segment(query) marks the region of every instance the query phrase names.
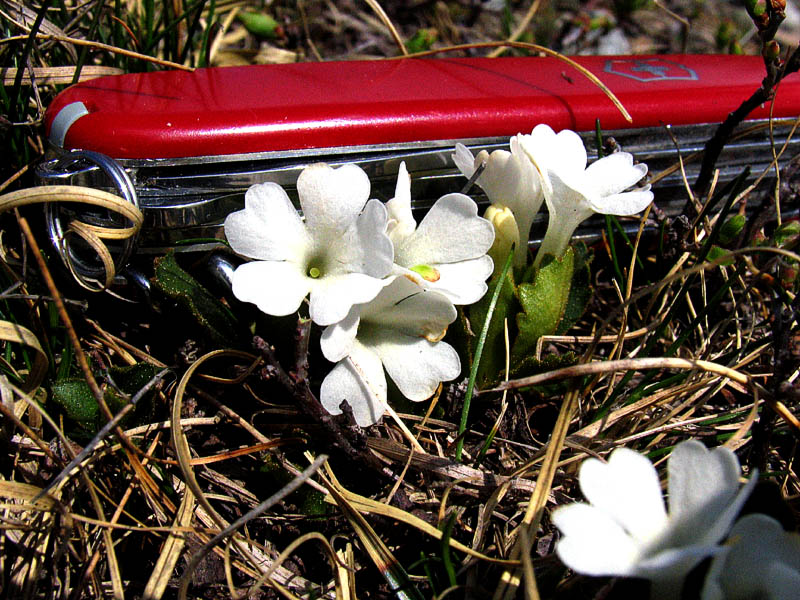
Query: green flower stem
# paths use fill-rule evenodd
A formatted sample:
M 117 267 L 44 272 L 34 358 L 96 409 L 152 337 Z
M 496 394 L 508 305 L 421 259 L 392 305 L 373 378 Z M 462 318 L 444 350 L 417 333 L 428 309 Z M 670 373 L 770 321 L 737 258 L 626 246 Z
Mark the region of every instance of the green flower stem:
M 466 429 L 471 401 L 474 391 L 477 373 L 492 317 L 508 272 L 511 267 L 514 256 L 514 247 L 512 246 L 496 284 L 481 332 L 476 347 L 471 367 L 458 431 L 459 439 L 456 446 L 455 460 L 460 462 L 463 449 L 464 439 L 464 433 Z

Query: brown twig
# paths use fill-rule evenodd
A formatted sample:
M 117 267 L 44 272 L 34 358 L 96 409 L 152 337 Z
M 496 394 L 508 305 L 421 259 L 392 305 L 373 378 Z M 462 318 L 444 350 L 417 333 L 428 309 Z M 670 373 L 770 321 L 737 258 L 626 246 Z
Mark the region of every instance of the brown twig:
M 729 140 L 734 130 L 755 108 L 773 99 L 777 87 L 782 79 L 800 68 L 800 59 L 797 48 L 784 62 L 779 58 L 780 48 L 774 37 L 779 25 L 784 19 L 785 0 L 766 0 L 765 11 L 759 13 L 755 11 L 755 3 L 745 5 L 751 18 L 756 26 L 761 43 L 766 74 L 760 87 L 734 111 L 730 113 L 705 145 L 701 168 L 694 186 L 695 195 L 699 198 L 704 197 L 708 191 L 712 176 L 720 153 Z M 697 214 L 693 206 L 687 202 L 684 211 L 693 217 Z
M 301 318 L 298 327 L 298 347 L 297 358 L 298 370 L 290 375 L 283 368 L 277 358 L 274 348 L 259 336 L 254 337 L 253 345 L 264 359 L 269 376 L 274 376 L 293 396 L 300 409 L 315 422 L 319 423 L 330 439 L 332 445 L 358 464 L 364 464 L 382 473 L 383 468 L 379 460 L 367 449 L 363 440 L 359 440 L 352 428 L 343 428 L 325 409 L 309 387 L 307 376 L 298 376 L 307 371 L 307 352 L 302 352 L 303 346 L 307 350 L 308 334 L 305 330 L 310 329 L 310 321 Z

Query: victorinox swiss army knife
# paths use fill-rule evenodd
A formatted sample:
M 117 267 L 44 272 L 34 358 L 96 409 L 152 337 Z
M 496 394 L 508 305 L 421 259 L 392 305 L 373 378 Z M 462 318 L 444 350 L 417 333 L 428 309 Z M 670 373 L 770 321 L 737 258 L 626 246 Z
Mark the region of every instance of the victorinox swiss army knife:
M 227 214 L 242 207 L 244 191 L 255 183 L 270 181 L 283 185 L 291 195 L 299 171 L 309 164 L 355 162 L 365 169 L 373 184 L 372 196 L 388 200 L 393 194 L 398 165 L 404 160 L 411 174 L 413 206 L 422 211 L 442 194 L 460 190 L 465 182 L 450 157 L 457 141 L 476 151 L 507 146 L 509 137 L 541 123 L 582 132 L 591 157 L 596 123 L 623 148 L 650 167 L 657 205 L 669 214 L 680 210 L 686 199 L 684 179 L 676 165 L 679 151 L 686 161 L 686 178 L 692 182 L 700 164 L 687 159 L 701 150 L 717 125 L 760 85 L 765 70 L 760 56 L 659 56 L 575 57 L 575 61 L 603 81 L 633 118 L 629 123 L 601 89 L 570 65 L 553 57 L 420 59 L 353 62 L 304 63 L 159 72 L 106 77 L 75 85 L 62 92 L 49 107 L 46 118 L 47 135 L 55 153 L 37 169 L 41 183 L 89 186 L 112 191 L 140 208 L 146 221 L 138 237 L 111 249 L 119 271 L 134 253 L 158 253 L 170 248 L 195 250 L 212 248 L 222 236 L 221 225 Z M 728 181 L 749 165 L 754 177 L 771 165 L 773 143 L 782 165 L 798 152 L 798 142 L 790 134 L 800 110 L 800 78 L 790 77 L 782 83 L 773 102 L 760 107 L 742 124 L 718 162 L 720 182 Z M 97 278 L 102 267 L 66 243 L 62 223 L 79 209 L 82 220 L 113 227 L 114 217 L 89 209 L 49 208 L 49 237 L 77 277 Z

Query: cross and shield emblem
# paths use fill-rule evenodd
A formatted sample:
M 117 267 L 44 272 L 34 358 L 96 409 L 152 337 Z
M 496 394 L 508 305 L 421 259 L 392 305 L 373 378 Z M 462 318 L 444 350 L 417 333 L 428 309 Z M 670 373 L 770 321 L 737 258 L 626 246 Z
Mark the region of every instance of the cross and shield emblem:
M 673 80 L 697 80 L 698 76 L 694 70 L 679 63 L 661 58 L 632 58 L 612 59 L 606 61 L 603 71 L 642 82 Z

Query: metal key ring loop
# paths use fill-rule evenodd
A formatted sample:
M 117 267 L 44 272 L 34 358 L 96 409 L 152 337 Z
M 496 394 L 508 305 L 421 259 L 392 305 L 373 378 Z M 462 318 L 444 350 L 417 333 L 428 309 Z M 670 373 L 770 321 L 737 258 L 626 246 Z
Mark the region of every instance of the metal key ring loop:
M 67 179 L 81 171 L 80 163 L 88 163 L 101 169 L 105 175 L 109 177 L 114 186 L 126 201 L 138 209 L 138 199 L 135 188 L 126 171 L 113 159 L 104 154 L 87 150 L 74 150 L 56 159 L 44 163 L 37 168 L 37 174 L 41 179 L 52 182 Z M 70 245 L 68 233 L 62 223 L 57 203 L 48 203 L 45 207 L 46 225 L 51 242 L 64 264 L 80 284 L 88 289 L 99 291 L 106 288 L 98 283 L 107 279 L 106 268 L 99 263 L 93 264 L 78 255 Z M 127 263 L 136 245 L 138 233 L 121 242 L 117 255 L 113 262 L 115 271 L 119 272 Z

